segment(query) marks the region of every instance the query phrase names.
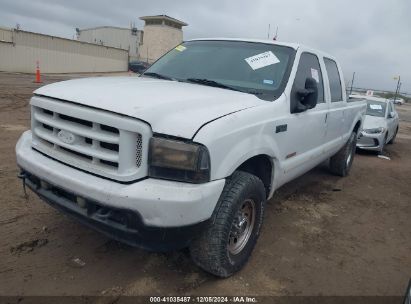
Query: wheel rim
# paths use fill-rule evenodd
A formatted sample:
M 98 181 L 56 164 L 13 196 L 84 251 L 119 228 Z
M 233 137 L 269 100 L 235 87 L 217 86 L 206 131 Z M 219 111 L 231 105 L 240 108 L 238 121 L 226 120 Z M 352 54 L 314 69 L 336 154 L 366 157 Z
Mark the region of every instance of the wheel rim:
M 247 199 L 243 201 L 243 202 L 236 215 L 230 231 L 229 239 L 228 244 L 228 249 L 231 254 L 235 255 L 239 253 L 243 250 L 251 236 L 252 232 L 254 228 L 255 218 L 255 202 L 251 199 Z
M 346 165 L 348 168 L 351 162 L 353 153 L 353 149 L 350 149 L 350 152 L 347 158 L 346 163 Z
M 346 168 L 349 168 L 353 159 L 353 156 L 355 152 L 356 146 L 356 141 L 354 141 L 351 143 L 351 147 L 349 151 L 349 154 L 346 159 Z

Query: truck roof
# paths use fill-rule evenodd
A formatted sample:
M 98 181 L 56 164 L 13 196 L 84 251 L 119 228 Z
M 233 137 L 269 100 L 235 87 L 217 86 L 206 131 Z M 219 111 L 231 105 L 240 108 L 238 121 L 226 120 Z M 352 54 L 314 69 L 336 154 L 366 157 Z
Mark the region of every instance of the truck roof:
M 217 37 L 213 38 L 199 38 L 187 40 L 188 41 L 203 41 L 207 40 L 211 41 L 215 40 L 224 41 L 234 41 L 249 42 L 260 43 L 277 45 L 290 47 L 296 50 L 300 48 L 303 48 L 309 51 L 314 52 L 328 58 L 335 59 L 334 56 L 319 50 L 297 43 L 286 42 L 282 42 L 274 40 L 264 39 L 239 38 L 232 38 Z
M 296 43 L 292 43 L 282 42 L 272 40 L 264 39 L 258 39 L 238 38 L 230 38 L 217 37 L 213 38 L 201 38 L 191 39 L 187 41 L 202 41 L 207 40 L 214 41 L 212 40 L 231 41 L 254 42 L 259 43 L 272 44 L 277 45 L 286 46 L 290 47 L 294 49 L 298 49 L 301 45 Z

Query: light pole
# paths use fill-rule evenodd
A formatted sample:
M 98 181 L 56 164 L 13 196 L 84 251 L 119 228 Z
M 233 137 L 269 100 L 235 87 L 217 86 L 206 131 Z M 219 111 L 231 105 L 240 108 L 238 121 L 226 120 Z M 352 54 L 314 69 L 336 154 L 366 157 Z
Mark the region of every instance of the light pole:
M 397 85 L 396 88 L 394 97 L 394 101 L 393 101 L 395 105 L 395 103 L 396 99 L 399 92 L 399 91 L 401 84 L 401 78 L 399 75 L 398 78 L 396 77 L 394 77 L 395 80 L 398 79 Z
M 353 94 L 352 93 L 354 80 L 355 76 L 355 72 L 353 72 L 353 74 L 352 78 L 350 91 L 349 95 Z

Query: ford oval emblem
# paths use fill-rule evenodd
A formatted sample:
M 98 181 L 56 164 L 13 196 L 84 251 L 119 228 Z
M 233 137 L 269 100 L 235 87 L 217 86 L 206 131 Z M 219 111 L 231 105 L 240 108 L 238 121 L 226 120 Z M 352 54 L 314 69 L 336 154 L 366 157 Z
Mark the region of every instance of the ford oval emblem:
M 64 130 L 60 130 L 57 135 L 61 142 L 68 144 L 72 144 L 74 143 L 76 138 L 74 134 L 70 132 Z

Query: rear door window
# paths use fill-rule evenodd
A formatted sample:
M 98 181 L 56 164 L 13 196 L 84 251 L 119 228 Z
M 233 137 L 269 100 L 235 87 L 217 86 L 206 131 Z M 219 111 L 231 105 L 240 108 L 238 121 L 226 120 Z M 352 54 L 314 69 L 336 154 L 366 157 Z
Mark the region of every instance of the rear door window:
M 341 80 L 337 65 L 335 61 L 328 58 L 324 58 L 324 60 L 329 80 L 330 89 L 331 97 L 331 102 L 338 102 L 343 100 L 342 93 L 342 89 Z

